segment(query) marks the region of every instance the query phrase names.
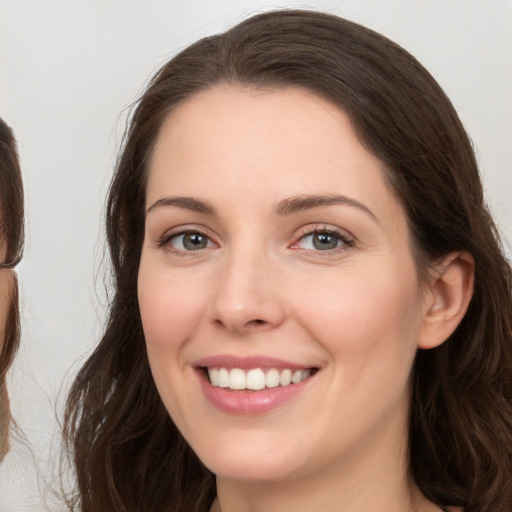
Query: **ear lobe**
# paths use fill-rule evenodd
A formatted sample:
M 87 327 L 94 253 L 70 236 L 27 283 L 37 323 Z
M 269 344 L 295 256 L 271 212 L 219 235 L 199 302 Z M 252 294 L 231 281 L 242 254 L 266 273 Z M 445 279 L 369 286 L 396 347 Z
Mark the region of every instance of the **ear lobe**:
M 438 264 L 432 274 L 429 284 L 429 288 L 426 294 L 425 307 L 422 330 L 419 337 L 418 347 L 422 349 L 430 349 L 441 345 L 455 330 L 465 315 L 473 294 L 474 278 L 474 269 L 475 265 L 473 256 L 468 252 L 461 253 L 451 253 Z

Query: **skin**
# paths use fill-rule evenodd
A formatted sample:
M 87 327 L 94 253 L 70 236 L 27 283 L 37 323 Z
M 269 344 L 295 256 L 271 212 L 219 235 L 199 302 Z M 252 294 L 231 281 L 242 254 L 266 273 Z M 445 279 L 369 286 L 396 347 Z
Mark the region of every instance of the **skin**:
M 10 299 L 11 291 L 13 283 L 13 271 L 9 269 L 0 269 L 0 348 L 3 347 L 4 341 L 4 333 L 6 321 L 10 303 Z
M 0 268 L 0 349 L 2 348 L 4 341 L 4 334 L 5 326 L 9 305 L 10 292 L 12 284 L 12 270 Z M 6 249 L 5 244 L 0 244 L 0 261 L 4 263 L 6 256 Z
M 407 431 L 412 363 L 418 348 L 431 348 L 443 342 L 461 318 L 472 286 L 470 257 L 453 255 L 443 265 L 447 271 L 426 285 L 419 281 L 404 211 L 386 181 L 382 163 L 360 144 L 345 113 L 310 92 L 291 88 L 265 92 L 225 87 L 198 93 L 174 110 L 162 126 L 152 158 L 147 188 L 147 214 L 138 281 L 138 297 L 151 368 L 160 395 L 173 420 L 204 464 L 216 474 L 219 500 L 223 512 L 248 511 L 436 511 L 440 509 L 425 499 L 412 482 L 407 471 Z M 201 358 L 220 354 L 243 356 L 271 356 L 318 370 L 299 394 L 273 411 L 251 416 L 235 415 L 219 410 L 205 398 L 194 363 Z M 341 202 L 277 211 L 284 202 L 295 205 L 305 195 L 346 198 Z M 185 250 L 182 233 L 201 231 L 209 242 L 200 250 Z M 325 251 L 315 248 L 311 233 L 329 229 L 337 247 Z M 192 210 L 189 203 L 172 204 L 167 198 L 190 197 L 209 206 L 211 212 Z M 458 286 L 465 294 L 449 293 Z
M 10 304 L 14 275 L 11 269 L 0 269 L 0 352 L 3 347 L 5 334 L 5 327 Z M 0 460 L 2 460 L 8 448 L 8 427 L 10 415 L 8 397 L 5 380 L 0 378 Z M 1 261 L 5 261 L 5 247 L 0 248 L 0 257 Z

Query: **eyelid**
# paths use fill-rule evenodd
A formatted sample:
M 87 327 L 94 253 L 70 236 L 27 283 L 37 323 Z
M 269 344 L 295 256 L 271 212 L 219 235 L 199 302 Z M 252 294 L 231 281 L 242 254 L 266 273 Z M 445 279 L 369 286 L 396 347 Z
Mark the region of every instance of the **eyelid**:
M 345 251 L 354 246 L 356 239 L 353 235 L 344 229 L 324 223 L 318 224 L 309 224 L 300 228 L 293 237 L 293 242 L 288 246 L 292 249 L 313 253 L 317 255 L 321 253 L 325 256 L 340 252 Z M 194 255 L 194 253 L 202 253 L 207 249 L 218 248 L 219 244 L 216 240 L 216 236 L 208 229 L 203 226 L 191 225 L 180 225 L 167 230 L 163 235 L 156 240 L 156 245 L 165 249 L 172 253 L 183 255 Z M 304 249 L 299 246 L 300 242 L 308 236 L 324 233 L 330 235 L 339 239 L 341 243 L 339 247 L 324 250 L 312 249 Z M 195 233 L 200 234 L 208 239 L 208 243 L 207 247 L 195 250 L 181 250 L 170 245 L 170 241 L 176 237 Z
M 300 250 L 301 249 L 316 254 L 323 253 L 327 255 L 346 250 L 351 247 L 353 247 L 357 239 L 347 231 L 343 229 L 330 225 L 324 224 L 311 224 L 301 228 L 294 237 L 294 241 L 289 248 Z M 307 237 L 316 234 L 324 234 L 322 233 L 337 237 L 342 243 L 340 247 L 323 251 L 319 250 L 305 249 L 300 248 L 298 244 Z
M 215 240 L 208 229 L 194 225 L 179 225 L 165 232 L 162 236 L 157 239 L 156 243 L 158 247 L 164 248 L 170 252 L 182 255 L 193 255 L 193 253 L 199 253 L 212 248 L 220 246 Z M 189 234 L 198 234 L 208 238 L 208 243 L 207 247 L 195 251 L 191 250 L 181 250 L 170 245 L 171 240 L 177 237 L 186 235 Z M 213 246 L 208 245 L 213 243 Z

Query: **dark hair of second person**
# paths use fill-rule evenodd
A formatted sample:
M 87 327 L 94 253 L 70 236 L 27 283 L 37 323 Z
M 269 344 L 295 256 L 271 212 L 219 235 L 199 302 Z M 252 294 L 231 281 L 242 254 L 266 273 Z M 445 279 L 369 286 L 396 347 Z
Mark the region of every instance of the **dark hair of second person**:
M 9 442 L 9 428 L 12 423 L 6 381 L 6 374 L 13 360 L 19 345 L 20 333 L 17 279 L 13 269 L 21 258 L 23 248 L 24 228 L 23 188 L 15 137 L 9 126 L 0 118 L 0 272 L 0 308 L 0 332 L 2 336 L 0 340 L 0 460 L 8 450 Z

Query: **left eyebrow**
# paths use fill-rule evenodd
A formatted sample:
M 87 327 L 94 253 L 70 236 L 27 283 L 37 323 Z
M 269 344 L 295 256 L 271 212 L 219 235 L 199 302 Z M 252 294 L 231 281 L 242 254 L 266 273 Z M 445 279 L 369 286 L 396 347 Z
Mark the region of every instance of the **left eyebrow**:
M 167 207 L 172 206 L 208 215 L 213 215 L 216 213 L 214 207 L 204 201 L 190 197 L 179 197 L 165 197 L 158 200 L 154 203 L 146 210 L 146 214 L 159 207 Z
M 288 198 L 281 201 L 275 206 L 275 211 L 278 215 L 283 216 L 298 212 L 323 206 L 338 205 L 345 205 L 359 209 L 370 216 L 374 221 L 378 223 L 378 220 L 375 214 L 366 206 L 362 203 L 354 199 L 341 195 L 300 195 Z

